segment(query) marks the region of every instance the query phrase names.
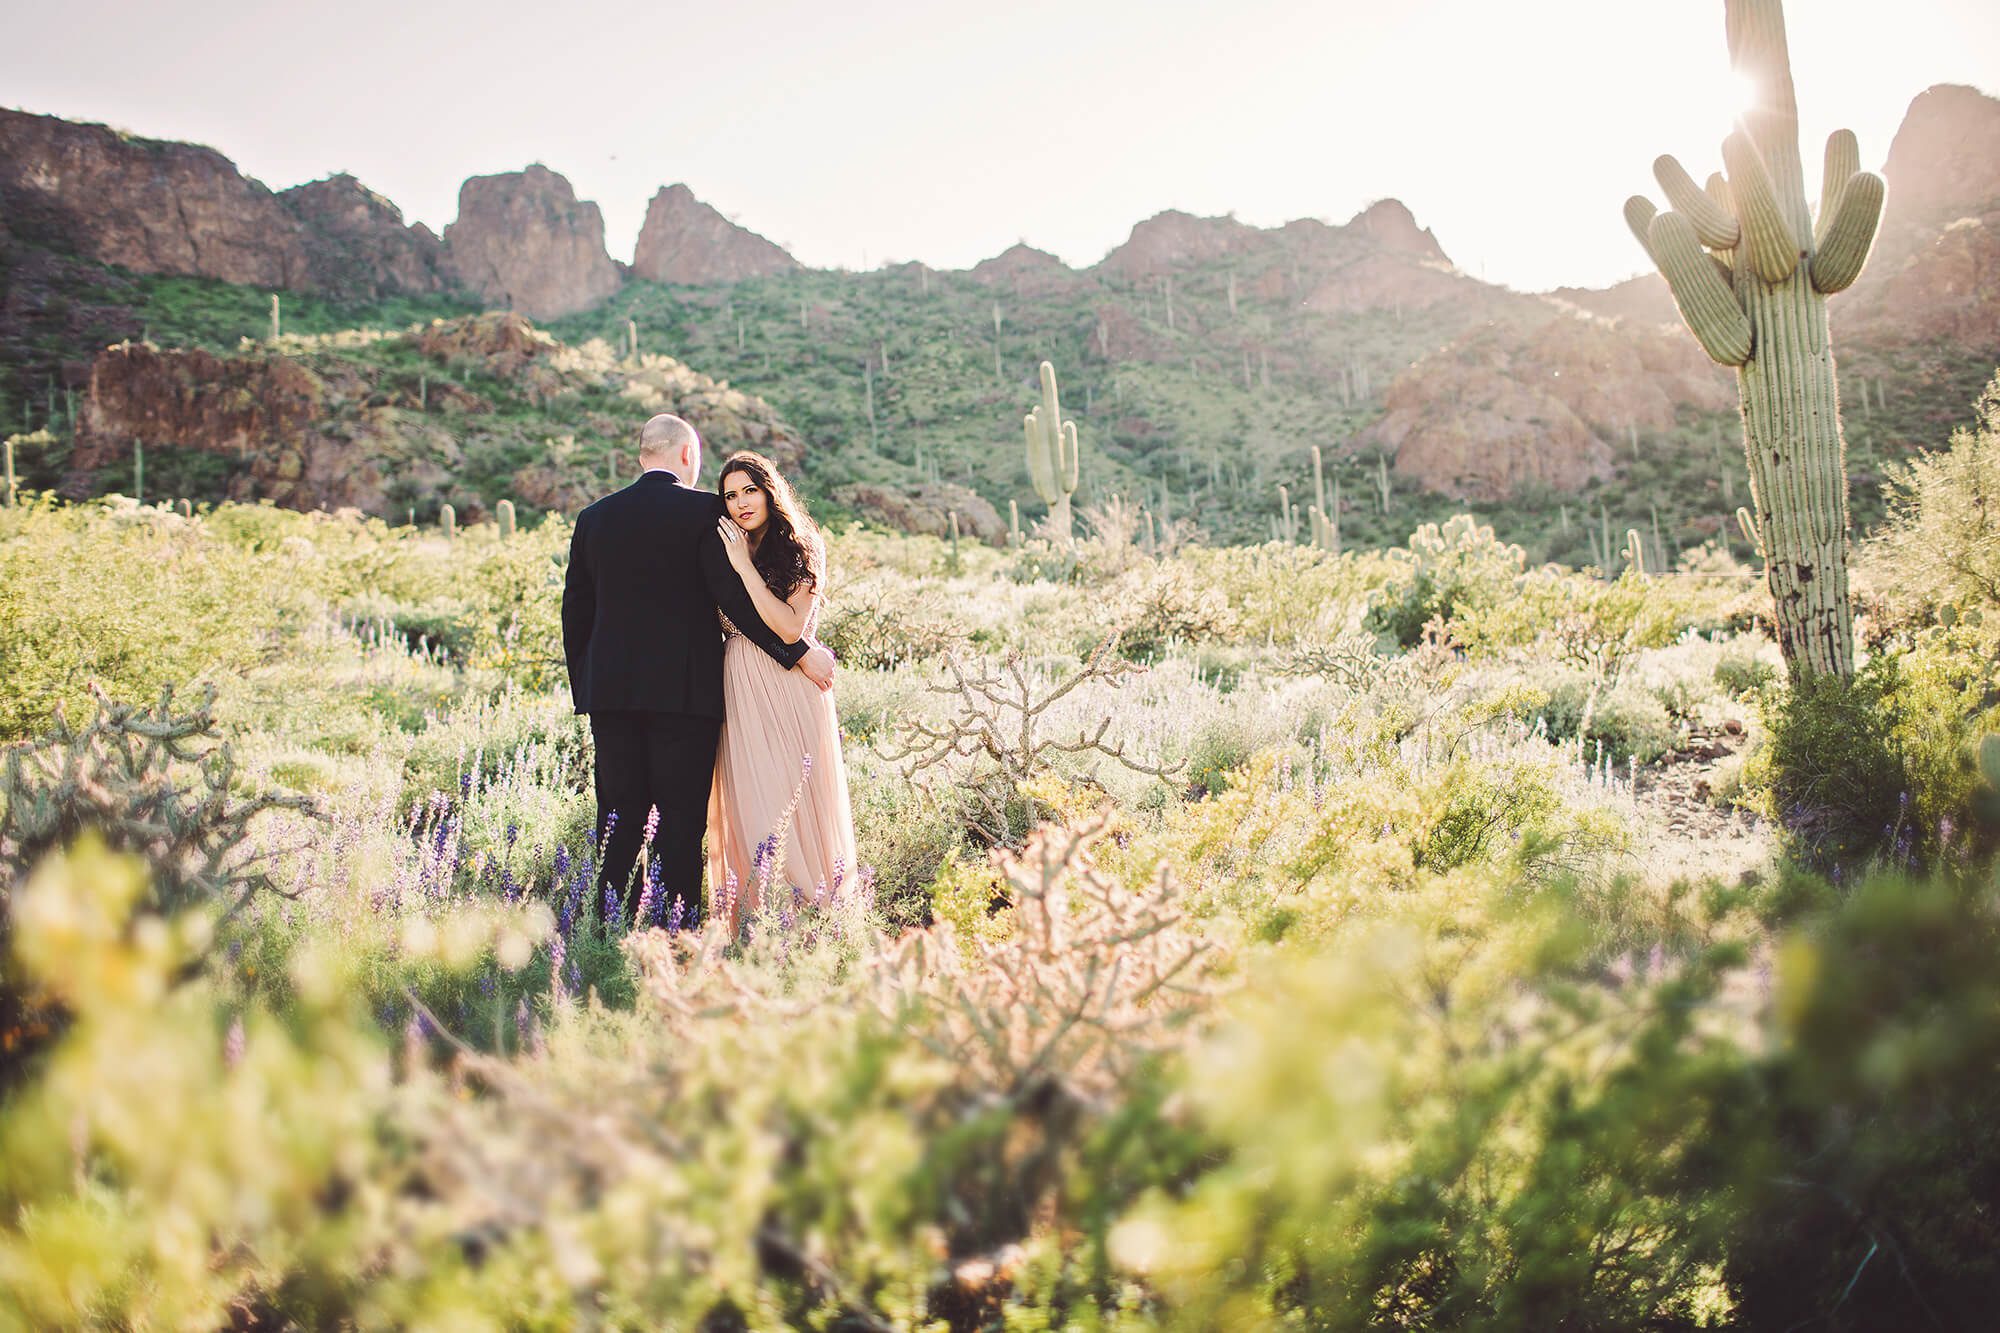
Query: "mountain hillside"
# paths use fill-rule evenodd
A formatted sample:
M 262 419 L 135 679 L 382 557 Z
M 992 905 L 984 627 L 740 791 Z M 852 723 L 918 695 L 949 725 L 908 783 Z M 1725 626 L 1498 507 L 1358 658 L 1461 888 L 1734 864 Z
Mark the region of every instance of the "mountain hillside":
M 697 380 L 685 392 L 740 395 L 762 436 L 718 424 L 718 440 L 777 442 L 822 516 L 941 531 L 949 511 L 987 537 L 1011 501 L 1038 516 L 1019 437 L 1041 359 L 1053 360 L 1084 446 L 1080 506 L 1120 496 L 1209 541 L 1267 540 L 1281 521 L 1280 486 L 1303 505 L 1315 446 L 1348 543 L 1400 542 L 1416 523 L 1469 506 L 1538 555 L 1585 561 L 1591 548 L 1572 512 L 1658 530 L 1662 554 L 1733 532 L 1727 517 L 1742 496 L 1731 378 L 1702 359 L 1653 275 L 1601 289 L 1521 294 L 1459 272 L 1441 241 L 1395 199 L 1380 200 L 1341 224 L 1304 218 L 1272 228 L 1170 210 L 1143 221 L 1099 263 L 1080 270 L 1024 242 L 961 273 L 910 263 L 864 272 L 811 270 L 675 184 L 656 194 L 630 267 L 604 253 L 601 213 L 546 166 L 466 181 L 457 218 L 439 239 L 346 175 L 272 194 L 214 151 L 0 111 L 0 429 L 50 434 L 19 446 L 26 476 L 79 494 L 123 485 L 133 441 L 145 444 L 158 485 L 175 475 L 195 498 L 255 494 L 298 505 L 353 503 L 394 515 L 445 502 L 472 513 L 506 495 L 529 507 L 568 506 L 619 475 L 616 459 L 651 403 L 643 368 L 664 357 Z M 1918 96 L 1889 153 L 1890 208 L 1864 279 L 1835 301 L 1856 517 L 1870 519 L 1886 464 L 1944 439 L 1999 361 L 2000 101 L 1943 85 Z M 543 364 L 570 366 L 560 390 L 493 366 L 476 313 L 496 308 L 535 320 L 496 326 Z

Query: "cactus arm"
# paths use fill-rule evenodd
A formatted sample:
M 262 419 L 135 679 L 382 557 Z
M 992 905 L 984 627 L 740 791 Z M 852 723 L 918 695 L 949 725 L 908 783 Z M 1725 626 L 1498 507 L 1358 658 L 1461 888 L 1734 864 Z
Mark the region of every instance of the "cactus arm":
M 1732 249 L 1738 242 L 1740 228 L 1736 219 L 1700 188 L 1672 155 L 1663 155 L 1655 160 L 1654 171 L 1673 209 L 1688 219 L 1702 244 L 1714 249 Z
M 1882 212 L 1886 186 L 1881 177 L 1869 172 L 1854 172 L 1839 191 L 1838 201 L 1830 218 L 1821 220 L 1825 235 L 1810 263 L 1813 288 L 1824 295 L 1844 290 L 1857 279 L 1871 247 Z
M 1684 321 L 1712 360 L 1724 365 L 1741 366 L 1749 359 L 1754 344 L 1750 322 L 1726 279 L 1703 250 L 1692 225 L 1677 212 L 1660 213 L 1652 222 L 1650 248 L 1667 282 Z
M 1736 214 L 1734 199 L 1725 177 L 1718 171 L 1708 177 L 1704 187 L 1706 193 L 1716 205 L 1733 218 Z M 1724 268 L 1733 271 L 1736 250 L 1732 247 L 1711 250 L 1711 257 Z
M 1065 495 L 1074 492 L 1078 484 L 1080 453 L 1076 424 L 1072 421 L 1063 422 L 1060 451 L 1057 463 L 1061 489 Z
M 1643 248 L 1652 256 L 1652 243 L 1650 239 L 1650 226 L 1657 213 L 1655 205 L 1643 196 L 1635 195 L 1628 198 L 1623 209 L 1625 220 Z
M 1827 140 L 1822 181 L 1822 194 L 1817 226 L 1816 247 L 1824 241 L 1824 232 L 1832 215 L 1836 212 L 1841 192 L 1852 177 L 1861 170 L 1858 140 L 1851 130 L 1841 129 L 1833 132 Z
M 1754 272 L 1768 284 L 1783 283 L 1795 270 L 1801 253 L 1797 233 L 1786 219 L 1765 161 L 1747 135 L 1735 131 L 1724 140 L 1723 153 L 1730 189 L 1738 204 L 1742 234 L 1741 246 Z
M 1055 481 L 1055 473 L 1046 438 L 1040 422 L 1040 408 L 1024 417 L 1024 432 L 1032 484 L 1038 496 L 1047 504 L 1053 504 L 1058 494 Z

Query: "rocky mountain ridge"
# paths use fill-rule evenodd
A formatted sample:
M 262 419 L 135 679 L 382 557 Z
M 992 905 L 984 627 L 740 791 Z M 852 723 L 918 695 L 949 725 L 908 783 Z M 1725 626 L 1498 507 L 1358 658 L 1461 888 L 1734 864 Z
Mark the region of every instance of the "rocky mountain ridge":
M 935 528 L 953 508 L 977 530 L 1016 485 L 999 461 L 939 477 L 937 442 L 972 430 L 958 450 L 1010 458 L 1000 426 L 972 445 L 988 413 L 1006 424 L 1014 360 L 1052 354 L 1082 394 L 1089 432 L 1139 469 L 1161 467 L 1192 495 L 1236 488 L 1240 507 L 1270 489 L 1271 460 L 1313 442 L 1372 475 L 1379 457 L 1403 489 L 1486 504 L 1601 485 L 1671 439 L 1709 441 L 1734 407 L 1729 375 L 1701 359 L 1657 277 L 1529 295 L 1460 273 L 1434 235 L 1393 198 L 1376 202 L 1341 224 L 1304 219 L 1269 228 L 1171 210 L 1144 220 L 1099 263 L 1081 269 L 1023 243 L 960 273 L 909 263 L 862 274 L 811 270 L 674 184 L 656 193 L 630 268 L 604 254 L 602 214 L 544 165 L 466 181 L 457 218 L 440 239 L 346 175 L 272 194 L 211 150 L 136 140 L 105 129 L 0 111 L 0 361 L 12 356 L 6 325 L 37 298 L 6 275 L 10 249 L 28 272 L 58 243 L 89 260 L 140 272 L 194 273 L 256 288 L 476 302 L 555 321 L 574 350 L 596 337 L 628 357 L 627 328 L 716 372 L 755 382 L 804 428 L 780 430 L 802 458 L 808 445 L 865 458 L 825 482 L 850 508 L 896 525 Z M 1884 372 L 1920 392 L 1940 344 L 2000 362 L 2000 101 L 1947 85 L 1918 96 L 1889 153 L 1890 208 L 1867 273 L 1833 304 L 1843 361 L 1882 400 Z M 248 369 L 212 347 L 217 363 L 122 361 L 129 394 L 108 393 L 89 354 L 27 380 L 96 390 L 77 428 L 78 459 L 101 467 L 133 438 L 177 438 L 218 458 L 239 450 L 251 489 L 295 504 L 333 501 L 311 449 L 238 446 L 261 431 L 284 438 L 294 398 L 282 371 Z M 264 406 L 242 421 L 171 421 L 171 384 L 194 385 L 205 375 Z M 333 440 L 369 437 L 345 415 L 351 394 L 336 365 L 326 370 Z M 527 503 L 563 503 L 563 484 L 516 470 L 494 475 Z M 1186 404 L 1224 384 L 1243 398 L 1219 409 L 1220 435 Z M 424 494 L 445 494 L 455 464 L 441 444 Z M 1242 449 L 1242 467 L 1189 457 L 1189 430 L 1202 451 Z M 81 199 L 129 190 L 135 207 L 83 209 Z M 1147 385 L 1140 401 L 1108 399 L 1124 379 Z M 623 428 L 608 414 L 596 439 L 615 441 Z M 535 400 L 533 374 L 506 390 Z M 927 488 L 923 505 L 888 503 Z M 705 309 L 722 336 L 702 334 Z

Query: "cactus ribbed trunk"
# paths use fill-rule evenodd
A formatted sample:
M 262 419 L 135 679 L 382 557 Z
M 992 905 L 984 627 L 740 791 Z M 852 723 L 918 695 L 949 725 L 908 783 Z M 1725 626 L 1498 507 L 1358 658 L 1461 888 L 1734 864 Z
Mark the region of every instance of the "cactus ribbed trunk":
M 1737 290 L 1750 317 L 1757 352 L 1738 369 L 1747 463 L 1781 652 L 1792 670 L 1849 677 L 1853 670 L 1853 629 L 1847 565 L 1849 522 L 1844 450 L 1825 298 L 1814 292 L 1803 264 L 1782 284 L 1767 284 L 1744 266 L 1737 276 Z

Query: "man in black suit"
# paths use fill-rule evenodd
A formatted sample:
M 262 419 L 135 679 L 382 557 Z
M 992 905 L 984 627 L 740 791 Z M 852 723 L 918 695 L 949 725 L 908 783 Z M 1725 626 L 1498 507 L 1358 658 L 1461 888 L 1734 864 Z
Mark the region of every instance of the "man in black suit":
M 599 892 L 608 883 L 625 893 L 625 921 L 633 922 L 638 887 L 629 885 L 650 808 L 660 810 L 653 852 L 659 863 L 663 905 L 680 899 L 690 921 L 701 919 L 702 844 L 723 710 L 721 608 L 754 644 L 788 669 L 800 669 L 824 690 L 832 684 L 833 655 L 821 645 L 785 641 L 765 626 L 725 553 L 716 526 L 725 509 L 718 495 L 692 488 L 700 470 L 701 442 L 693 427 L 677 416 L 661 413 L 644 424 L 638 446 L 643 473 L 634 483 L 585 507 L 576 520 L 562 602 L 564 648 L 575 711 L 591 716 L 599 836 L 616 815 L 614 830 L 600 851 Z

